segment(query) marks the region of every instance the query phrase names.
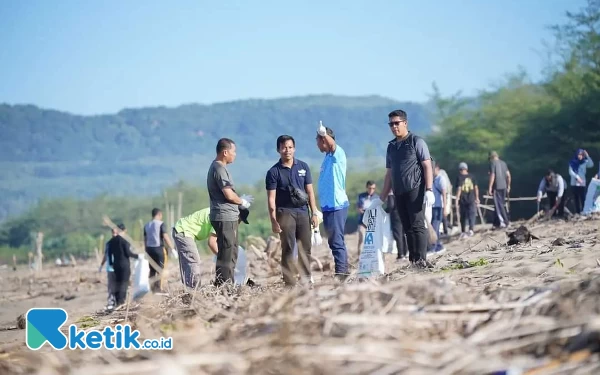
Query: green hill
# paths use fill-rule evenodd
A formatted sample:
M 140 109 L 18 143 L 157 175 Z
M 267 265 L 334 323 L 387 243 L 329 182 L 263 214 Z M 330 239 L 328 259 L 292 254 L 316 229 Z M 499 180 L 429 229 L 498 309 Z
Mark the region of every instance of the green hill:
M 290 134 L 297 139 L 297 156 L 316 166 L 322 158 L 313 142 L 319 119 L 333 128 L 340 144 L 345 148 L 352 168 L 359 169 L 370 163 L 379 164 L 390 136 L 386 114 L 397 107 L 408 111 L 412 129 L 422 134 L 429 131 L 429 122 L 424 107 L 416 103 L 403 103 L 377 96 L 357 97 L 316 95 L 268 100 L 245 100 L 208 105 L 188 104 L 174 108 L 160 107 L 123 110 L 113 115 L 83 116 L 43 109 L 30 105 L 0 105 L 0 129 L 4 135 L 0 140 L 0 193 L 4 198 L 0 204 L 0 220 L 20 213 L 40 198 L 65 196 L 85 198 L 104 193 L 115 195 L 147 195 L 159 193 L 161 188 L 182 180 L 198 185 L 203 185 L 208 164 L 213 157 L 216 141 L 221 137 L 233 138 L 238 145 L 238 158 L 232 167 L 239 183 L 251 184 L 261 179 L 268 168 L 278 157 L 275 151 L 275 140 L 279 134 Z

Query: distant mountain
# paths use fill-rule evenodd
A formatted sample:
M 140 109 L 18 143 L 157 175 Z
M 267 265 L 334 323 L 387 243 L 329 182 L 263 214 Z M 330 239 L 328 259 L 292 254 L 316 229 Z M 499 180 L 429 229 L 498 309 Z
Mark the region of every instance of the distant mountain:
M 384 155 L 387 142 L 391 137 L 386 116 L 392 109 L 401 108 L 407 111 L 411 129 L 421 135 L 430 131 L 427 112 L 421 104 L 400 102 L 378 96 L 352 97 L 325 95 L 315 95 L 268 100 L 244 100 L 209 105 L 189 104 L 173 108 L 161 107 L 125 109 L 113 115 L 83 116 L 39 108 L 32 105 L 0 105 L 0 166 L 3 172 L 0 176 L 0 193 L 3 197 L 0 207 L 0 220 L 9 215 L 18 213 L 41 197 L 63 196 L 88 197 L 101 193 L 116 194 L 150 194 L 181 179 L 203 185 L 208 164 L 213 157 L 216 141 L 222 137 L 232 138 L 238 146 L 238 158 L 232 167 L 238 183 L 253 183 L 262 178 L 269 166 L 277 160 L 275 140 L 279 134 L 291 134 L 296 140 L 298 157 L 316 165 L 322 158 L 314 142 L 319 119 L 334 130 L 339 143 L 346 151 L 352 167 L 363 168 L 365 158 L 379 158 Z

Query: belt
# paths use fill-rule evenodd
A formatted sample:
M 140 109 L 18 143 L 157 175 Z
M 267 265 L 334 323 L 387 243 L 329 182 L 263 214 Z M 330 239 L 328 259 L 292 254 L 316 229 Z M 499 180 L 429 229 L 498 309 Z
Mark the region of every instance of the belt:
M 174 230 L 175 234 L 180 234 L 184 236 L 185 237 L 190 238 L 194 238 L 194 235 L 192 234 L 187 233 L 183 232 L 178 232 L 174 226 L 173 228 L 173 232 Z

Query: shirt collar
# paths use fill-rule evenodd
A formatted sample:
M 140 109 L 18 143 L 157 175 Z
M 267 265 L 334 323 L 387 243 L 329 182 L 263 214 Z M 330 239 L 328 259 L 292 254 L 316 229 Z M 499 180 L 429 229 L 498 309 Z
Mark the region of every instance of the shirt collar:
M 281 157 L 278 162 L 278 163 L 280 167 L 284 167 L 282 161 Z M 291 165 L 297 165 L 298 163 L 298 161 L 295 157 L 293 160 L 293 164 Z

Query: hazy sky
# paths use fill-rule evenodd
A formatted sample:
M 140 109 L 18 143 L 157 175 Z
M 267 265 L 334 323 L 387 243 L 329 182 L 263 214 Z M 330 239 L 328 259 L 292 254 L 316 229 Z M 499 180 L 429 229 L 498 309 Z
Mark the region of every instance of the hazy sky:
M 552 40 L 547 25 L 563 22 L 565 10 L 577 10 L 585 0 L 465 0 L 273 1 L 269 0 L 209 1 L 28 1 L 8 0 L 0 2 L 0 102 L 15 104 L 27 103 L 81 114 L 112 113 L 124 108 L 160 105 L 173 106 L 192 102 L 209 103 L 249 98 L 265 98 L 324 93 L 351 95 L 377 94 L 401 100 L 425 101 L 434 80 L 446 94 L 462 90 L 469 95 L 523 66 L 537 80 L 545 61 L 541 40 Z

